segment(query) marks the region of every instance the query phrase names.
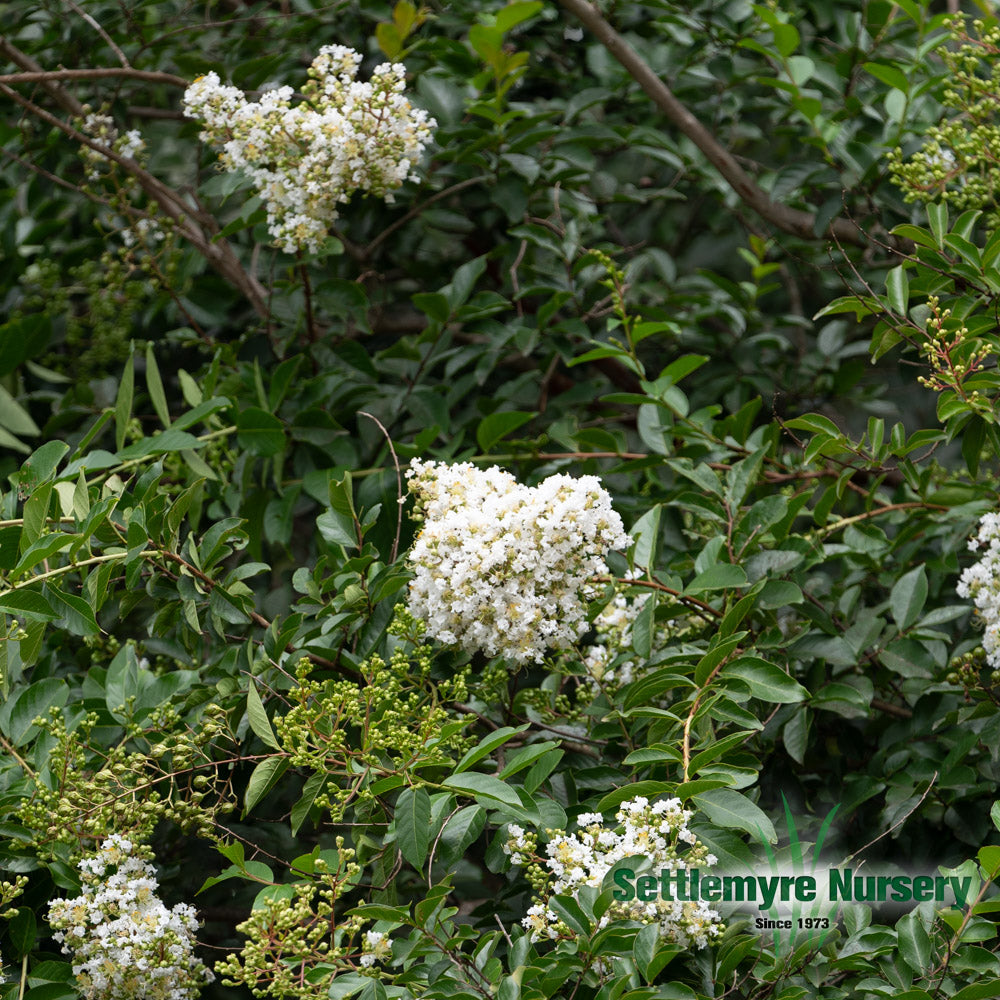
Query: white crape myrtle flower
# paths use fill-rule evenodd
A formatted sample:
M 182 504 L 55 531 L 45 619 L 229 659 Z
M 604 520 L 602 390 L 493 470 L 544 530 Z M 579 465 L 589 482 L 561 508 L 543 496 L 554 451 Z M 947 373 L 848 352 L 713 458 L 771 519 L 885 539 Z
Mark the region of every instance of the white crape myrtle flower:
M 612 509 L 610 497 L 595 476 L 552 475 L 535 487 L 526 487 L 497 466 L 482 471 L 471 463 L 449 464 L 416 460 L 408 469 L 409 489 L 417 498 L 417 515 L 425 521 L 408 557 L 415 574 L 409 589 L 409 610 L 426 623 L 429 637 L 492 656 L 500 654 L 517 663 L 543 660 L 546 650 L 568 648 L 589 629 L 585 603 L 599 593 L 591 578 L 608 575 L 605 554 L 628 543 L 620 516 Z
M 184 93 L 184 113 L 203 124 L 202 139 L 220 148 L 220 164 L 225 170 L 242 171 L 251 179 L 266 208 L 268 229 L 278 246 L 290 253 L 306 248 L 315 252 L 326 238 L 340 208 L 355 191 L 393 201 L 393 191 L 410 178 L 437 123 L 404 96 L 405 67 L 398 63 L 383 63 L 375 67 L 368 83 L 356 80 L 362 56 L 346 46 L 323 46 L 309 69 L 310 80 L 303 88 L 304 101 L 293 103 L 294 92 L 290 86 L 273 87 L 251 102 L 240 89 L 222 84 L 214 71 L 195 80 Z
M 368 929 L 365 933 L 363 944 L 363 949 L 360 961 L 361 967 L 370 968 L 378 962 L 380 963 L 391 957 L 391 942 L 386 933 Z
M 650 861 L 649 872 L 711 867 L 719 860 L 702 845 L 688 825 L 694 812 L 682 808 L 680 798 L 662 799 L 652 804 L 642 796 L 622 803 L 616 814 L 617 826 L 606 825 L 600 813 L 583 813 L 577 818 L 578 832 L 551 831 L 542 861 L 549 874 L 545 898 L 537 898 L 522 922 L 534 941 L 573 936 L 548 906 L 550 896 L 570 895 L 577 899 L 581 887 L 602 888 L 603 881 L 616 863 L 627 858 L 644 857 Z M 719 913 L 702 901 L 657 898 L 653 901 L 614 902 L 598 923 L 603 928 L 614 920 L 631 920 L 646 924 L 658 924 L 660 938 L 684 948 L 704 948 L 725 931 Z M 515 865 L 526 866 L 539 861 L 534 855 L 535 839 L 510 824 L 505 849 Z M 682 855 L 679 849 L 681 844 L 691 845 Z
M 133 129 L 121 134 L 112 118 L 108 115 L 90 111 L 77 123 L 81 132 L 124 157 L 134 159 L 140 158 L 147 146 L 139 130 Z M 85 145 L 81 150 L 81 154 L 87 166 L 87 175 L 89 180 L 97 180 L 109 167 L 111 160 L 97 150 Z
M 959 596 L 973 599 L 977 611 L 984 623 L 983 645 L 989 664 L 995 669 L 1000 669 L 1000 513 L 987 513 L 980 521 L 977 536 L 969 541 L 969 549 L 974 552 L 983 551 L 980 560 L 963 571 L 956 589 Z
M 168 909 L 156 893 L 158 886 L 154 867 L 142 858 L 139 846 L 117 834 L 104 841 L 98 854 L 82 860 L 78 865 L 83 885 L 82 895 L 72 899 L 52 900 L 47 918 L 64 953 L 73 955 L 73 972 L 80 990 L 88 1000 L 192 1000 L 203 985 L 214 981 L 214 974 L 193 954 L 194 937 L 198 924 L 195 909 L 184 902 Z

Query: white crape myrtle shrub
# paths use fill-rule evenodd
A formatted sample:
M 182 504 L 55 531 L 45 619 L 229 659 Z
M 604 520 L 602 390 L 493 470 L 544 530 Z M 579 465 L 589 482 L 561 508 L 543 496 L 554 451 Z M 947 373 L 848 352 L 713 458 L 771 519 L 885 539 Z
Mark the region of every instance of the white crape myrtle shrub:
M 1000 669 L 1000 513 L 987 513 L 980 521 L 978 535 L 969 542 L 969 549 L 974 552 L 983 551 L 980 560 L 963 571 L 956 589 L 959 596 L 972 599 L 984 624 L 983 647 L 986 653 L 988 663 L 995 669 Z
M 417 497 L 416 516 L 424 522 L 407 559 L 415 574 L 409 588 L 409 611 L 426 623 L 428 636 L 467 650 L 503 655 L 516 663 L 542 660 L 547 649 L 566 649 L 588 630 L 586 602 L 599 594 L 591 578 L 608 575 L 605 554 L 628 543 L 619 514 L 612 509 L 610 497 L 595 476 L 552 475 L 535 487 L 523 486 L 510 474 L 496 467 L 482 470 L 469 463 L 452 464 L 416 460 L 408 469 L 409 489 Z
M 78 865 L 83 886 L 82 895 L 72 899 L 55 899 L 50 904 L 48 918 L 55 940 L 63 945 L 62 951 L 73 956 L 72 969 L 82 993 L 89 1000 L 192 1000 L 202 986 L 214 980 L 214 975 L 193 953 L 194 937 L 198 924 L 195 909 L 184 902 L 168 909 L 156 893 L 158 885 L 153 866 L 143 859 L 139 846 L 117 834 L 106 839 L 96 856 L 85 858 Z
M 303 88 L 304 101 L 293 102 L 294 92 L 288 85 L 269 90 L 252 102 L 239 88 L 223 85 L 214 71 L 195 80 L 184 93 L 184 113 L 203 124 L 202 139 L 221 148 L 220 163 L 225 170 L 242 171 L 251 179 L 266 208 L 268 229 L 278 246 L 290 253 L 305 248 L 315 252 L 328 236 L 339 207 L 356 191 L 393 201 L 393 192 L 408 179 L 417 179 L 413 171 L 437 123 L 404 96 L 405 67 L 397 62 L 377 65 L 368 83 L 356 80 L 362 56 L 346 46 L 323 46 L 308 72 L 311 79 Z
M 504 848 L 514 865 L 527 868 L 536 890 L 522 925 L 530 932 L 532 941 L 573 937 L 572 931 L 561 922 L 549 905 L 552 896 L 569 895 L 577 899 L 580 889 L 587 885 L 600 891 L 605 878 L 616 863 L 627 858 L 641 857 L 650 860 L 649 872 L 656 875 L 665 868 L 673 871 L 714 866 L 718 862 L 687 826 L 694 812 L 682 808 L 680 798 L 662 799 L 652 804 L 642 796 L 622 803 L 615 816 L 617 826 L 608 826 L 600 813 L 582 814 L 577 821 L 579 832 L 549 831 L 544 858 L 537 856 L 537 837 L 510 823 Z M 598 923 L 599 929 L 618 919 L 658 925 L 660 938 L 683 948 L 704 948 L 723 933 L 725 928 L 718 913 L 705 902 L 658 898 L 654 901 L 614 901 Z

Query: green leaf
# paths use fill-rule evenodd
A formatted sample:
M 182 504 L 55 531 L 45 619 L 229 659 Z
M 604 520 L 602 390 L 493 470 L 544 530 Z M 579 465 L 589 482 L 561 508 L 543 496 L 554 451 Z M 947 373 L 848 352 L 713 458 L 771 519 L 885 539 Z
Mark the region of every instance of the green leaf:
M 752 696 L 768 702 L 780 704 L 801 702 L 809 696 L 809 691 L 777 666 L 757 657 L 744 656 L 725 666 L 722 671 L 722 678 L 735 677 L 746 683 L 750 688 Z
M 410 917 L 408 907 L 396 907 L 378 903 L 366 903 L 357 906 L 347 911 L 348 916 L 360 916 L 369 921 L 386 921 L 397 924 L 410 923 Z
M 939 249 L 944 249 L 944 236 L 948 229 L 948 207 L 943 204 L 931 203 L 926 205 L 926 210 L 930 227 L 936 241 Z
M 780 54 L 786 57 L 792 54 L 799 45 L 800 38 L 798 30 L 792 25 L 779 23 L 771 25 L 774 36 L 775 44 Z
M 55 477 L 56 470 L 59 463 L 69 450 L 69 446 L 62 441 L 54 440 L 45 443 L 35 450 L 22 466 L 20 481 L 35 485 L 43 483 Z
M 165 392 L 155 357 L 152 342 L 147 345 L 146 358 L 146 375 L 147 389 L 154 408 L 164 427 L 169 427 L 171 422 Z
M 528 729 L 530 724 L 526 723 L 517 727 L 503 727 L 482 738 L 477 746 L 472 748 L 465 753 L 454 770 L 455 774 L 461 773 L 491 753 L 495 749 L 515 735 Z
M 479 423 L 476 433 L 477 442 L 483 452 L 487 452 L 501 439 L 514 430 L 532 420 L 537 414 L 533 412 L 515 411 L 506 411 L 488 415 Z
M 558 741 L 544 741 L 519 748 L 510 754 L 502 771 L 500 771 L 498 777 L 505 779 L 532 765 L 538 759 L 559 746 Z
M 752 729 L 739 732 L 733 733 L 719 739 L 713 740 L 707 748 L 695 754 L 691 759 L 689 766 L 689 773 L 693 775 L 698 773 L 701 768 L 722 757 L 734 749 L 743 746 L 749 739 L 757 734 Z
M 237 422 L 237 439 L 240 446 L 254 455 L 265 457 L 273 456 L 282 453 L 285 447 L 285 437 L 282 423 L 277 417 L 258 407 L 248 407 L 240 413 Z
M 748 582 L 745 572 L 742 567 L 726 563 L 716 563 L 697 575 L 693 581 L 686 587 L 684 592 L 691 595 L 713 590 L 718 590 L 746 586 Z
M 12 590 L 0 595 L 0 612 L 27 620 L 36 621 L 51 621 L 59 617 L 52 607 L 42 594 L 31 590 Z
M 15 914 L 8 921 L 8 936 L 13 948 L 12 958 L 18 959 L 27 954 L 33 949 L 37 935 L 37 925 L 34 913 L 29 907 L 19 907 Z
M 291 810 L 290 819 L 291 834 L 295 837 L 308 815 L 316 799 L 325 786 L 328 776 L 323 772 L 314 772 L 305 783 L 301 796 Z
M 524 808 L 520 799 L 511 787 L 498 778 L 474 772 L 468 772 L 450 776 L 441 783 L 446 787 L 451 788 L 478 800 L 485 799 L 494 800 L 520 809 Z
M 986 981 L 982 981 L 966 987 L 953 994 L 950 1000 L 991 1000 L 1000 995 L 1000 979 L 993 979 Z
M 131 418 L 134 392 L 134 357 L 131 352 L 121 378 L 115 404 L 116 438 L 116 450 L 122 450 L 125 441 L 128 425 Z
M 20 746 L 26 743 L 35 731 L 33 723 L 36 718 L 46 716 L 50 707 L 63 707 L 69 698 L 69 688 L 64 680 L 57 678 L 47 678 L 36 682 L 24 690 L 17 696 L 10 713 L 7 729 L 7 734 L 14 745 Z
M 431 834 L 431 808 L 430 797 L 424 787 L 405 788 L 397 800 L 395 811 L 396 842 L 404 858 L 419 872 L 422 868 L 427 856 Z
M 996 846 L 986 846 L 979 850 L 977 857 L 983 872 L 984 878 L 990 881 L 995 880 L 1000 871 L 1000 847 Z
M 116 654 L 108 668 L 104 686 L 105 705 L 112 716 L 120 721 L 124 721 L 128 714 L 128 705 L 130 698 L 138 699 L 141 690 L 139 665 L 134 645 L 127 642 Z
M 259 762 L 251 775 L 244 797 L 244 818 L 277 783 L 289 766 L 289 761 L 288 757 L 272 756 Z
M 886 286 L 888 302 L 893 311 L 901 316 L 906 317 L 909 299 L 909 285 L 904 264 L 891 269 L 886 276 Z
M 837 438 L 841 437 L 841 432 L 834 422 L 821 414 L 809 413 L 785 422 L 785 426 L 791 429 L 797 429 L 806 430 L 816 434 L 821 434 Z
M 386 22 L 381 22 L 376 25 L 375 34 L 379 46 L 388 59 L 392 61 L 396 60 L 401 53 L 403 45 L 399 30 L 394 23 Z
M 869 62 L 864 64 L 864 69 L 874 77 L 894 88 L 905 93 L 909 92 L 909 84 L 906 74 L 901 70 L 887 63 L 879 63 Z
M 500 31 L 505 33 L 515 26 L 537 15 L 542 9 L 544 5 L 540 0 L 525 0 L 525 2 L 518 2 L 510 3 L 498 11 L 496 15 L 496 26 Z
M 762 838 L 773 844 L 777 842 L 777 836 L 773 824 L 758 806 L 737 791 L 726 788 L 720 788 L 707 791 L 693 796 L 694 801 L 712 823 L 728 829 L 741 829 L 757 837 Z
M 276 738 L 261 699 L 252 678 L 248 684 L 247 701 L 247 709 L 248 719 L 251 729 L 265 744 L 273 749 L 280 750 L 281 746 Z
M 453 858 L 460 858 L 467 849 L 480 835 L 485 827 L 487 814 L 481 806 L 477 804 L 462 808 L 448 819 L 441 832 L 440 846 L 444 861 L 449 854 Z
M 82 598 L 62 591 L 49 582 L 47 589 L 49 600 L 53 608 L 60 617 L 65 627 L 74 634 L 82 636 L 93 635 L 100 632 L 93 610 L 88 602 Z
M 632 625 L 632 645 L 638 655 L 644 659 L 649 657 L 652 651 L 655 626 L 656 594 L 651 592 L 644 602 Z
M 799 764 L 803 764 L 808 742 L 811 719 L 808 709 L 802 708 L 795 713 L 785 724 L 782 731 L 782 741 L 789 755 Z
M 620 786 L 607 794 L 599 802 L 595 811 L 603 813 L 615 808 L 623 802 L 641 796 L 646 797 L 652 802 L 656 797 L 673 795 L 676 785 L 672 783 L 657 781 L 646 780 Z
M 636 521 L 629 533 L 634 540 L 635 547 L 633 553 L 634 564 L 643 568 L 651 568 L 655 566 L 659 540 L 661 519 L 663 508 L 663 504 L 656 504 Z
M 38 436 L 41 432 L 29 413 L 14 398 L 6 388 L 0 385 L 0 426 L 12 434 L 30 437 Z
M 900 578 L 893 587 L 890 596 L 890 609 L 898 628 L 903 631 L 915 623 L 922 612 L 928 593 L 928 584 L 924 565 L 922 564 Z
M 174 428 L 170 428 L 160 433 L 154 433 L 151 437 L 146 437 L 123 449 L 118 452 L 118 458 L 122 461 L 129 461 L 143 458 L 158 454 L 167 454 L 202 447 L 204 443 L 193 435 Z
M 899 919 L 896 925 L 900 954 L 908 966 L 917 974 L 921 974 L 929 967 L 931 952 L 931 941 L 917 913 L 911 912 Z
M 12 572 L 12 576 L 16 578 L 43 561 L 49 558 L 79 539 L 80 536 L 71 533 L 55 532 L 43 536 L 33 543 L 23 554 Z

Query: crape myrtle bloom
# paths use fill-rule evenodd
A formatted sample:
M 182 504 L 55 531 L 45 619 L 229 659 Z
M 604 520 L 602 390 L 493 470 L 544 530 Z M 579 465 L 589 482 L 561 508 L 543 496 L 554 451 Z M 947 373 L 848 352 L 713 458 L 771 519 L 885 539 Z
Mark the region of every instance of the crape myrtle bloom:
M 140 846 L 117 834 L 106 839 L 96 855 L 82 859 L 78 866 L 83 887 L 81 895 L 72 899 L 52 900 L 47 918 L 64 953 L 73 955 L 72 969 L 79 987 L 87 1000 L 193 1000 L 202 985 L 214 981 L 214 975 L 193 953 L 198 922 L 194 908 L 182 902 L 169 910 L 156 893 L 158 885 L 153 866 L 143 859 Z
M 504 656 L 516 663 L 541 662 L 547 650 L 568 648 L 589 630 L 586 604 L 600 593 L 591 579 L 609 574 L 604 556 L 628 543 L 620 516 L 612 509 L 610 497 L 595 476 L 552 475 L 535 487 L 522 486 L 513 476 L 497 467 L 482 470 L 469 463 L 450 464 L 415 460 L 408 471 L 409 489 L 416 497 L 416 516 L 424 522 L 407 559 L 415 574 L 409 589 L 409 611 L 426 623 L 428 636 L 465 650 Z
M 688 824 L 694 812 L 683 808 L 680 798 L 661 799 L 651 804 L 647 798 L 640 796 L 622 803 L 615 815 L 616 824 L 606 824 L 601 813 L 586 813 L 579 815 L 575 834 L 560 830 L 548 831 L 544 855 L 537 854 L 537 836 L 513 824 L 508 825 L 504 852 L 510 856 L 513 865 L 525 868 L 535 887 L 533 903 L 521 923 L 535 941 L 573 937 L 573 933 L 548 905 L 552 896 L 569 895 L 576 899 L 584 886 L 602 890 L 605 878 L 618 862 L 637 857 L 649 859 L 651 873 L 716 866 L 718 859 L 701 844 Z M 702 949 L 721 935 L 725 928 L 718 913 L 705 902 L 659 897 L 651 901 L 614 901 L 598 923 L 599 929 L 618 919 L 657 925 L 660 938 L 683 948 Z
M 989 664 L 995 669 L 1000 669 L 1000 513 L 988 513 L 981 518 L 976 537 L 970 540 L 968 547 L 973 552 L 983 552 L 980 560 L 963 571 L 956 589 L 960 597 L 973 600 L 978 614 L 984 623 L 983 644 Z
M 202 139 L 219 148 L 221 168 L 248 175 L 265 206 L 268 229 L 276 244 L 287 252 L 317 251 L 327 238 L 341 206 L 357 191 L 393 202 L 393 192 L 409 179 L 417 179 L 414 169 L 437 123 L 424 111 L 413 107 L 405 96 L 405 67 L 398 63 L 383 63 L 375 67 L 368 83 L 356 79 L 362 56 L 348 47 L 333 45 L 323 47 L 309 69 L 310 80 L 303 88 L 304 101 L 295 102 L 292 87 L 282 86 L 266 91 L 253 102 L 240 89 L 222 84 L 214 71 L 196 79 L 184 92 L 184 113 L 203 124 Z

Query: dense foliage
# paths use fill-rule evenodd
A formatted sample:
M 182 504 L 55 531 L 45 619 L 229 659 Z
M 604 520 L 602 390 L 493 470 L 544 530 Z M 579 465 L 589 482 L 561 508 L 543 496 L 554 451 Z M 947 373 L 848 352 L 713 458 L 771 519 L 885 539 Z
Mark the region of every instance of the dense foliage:
M 931 0 L 550 2 L 323 3 L 318 0 L 13 0 L 1 2 L 0 245 L 0 902 L 4 1000 L 191 997 L 665 1000 L 689 998 L 990 997 L 1000 994 L 994 878 L 1000 871 L 1000 468 L 1000 230 L 996 230 L 997 23 L 950 16 Z M 966 886 L 965 896 L 895 908 L 855 902 L 799 912 L 790 932 L 760 932 L 751 909 L 623 901 L 613 890 L 620 871 L 640 860 L 701 873 L 802 872 L 818 860 L 882 874 L 932 873 Z

